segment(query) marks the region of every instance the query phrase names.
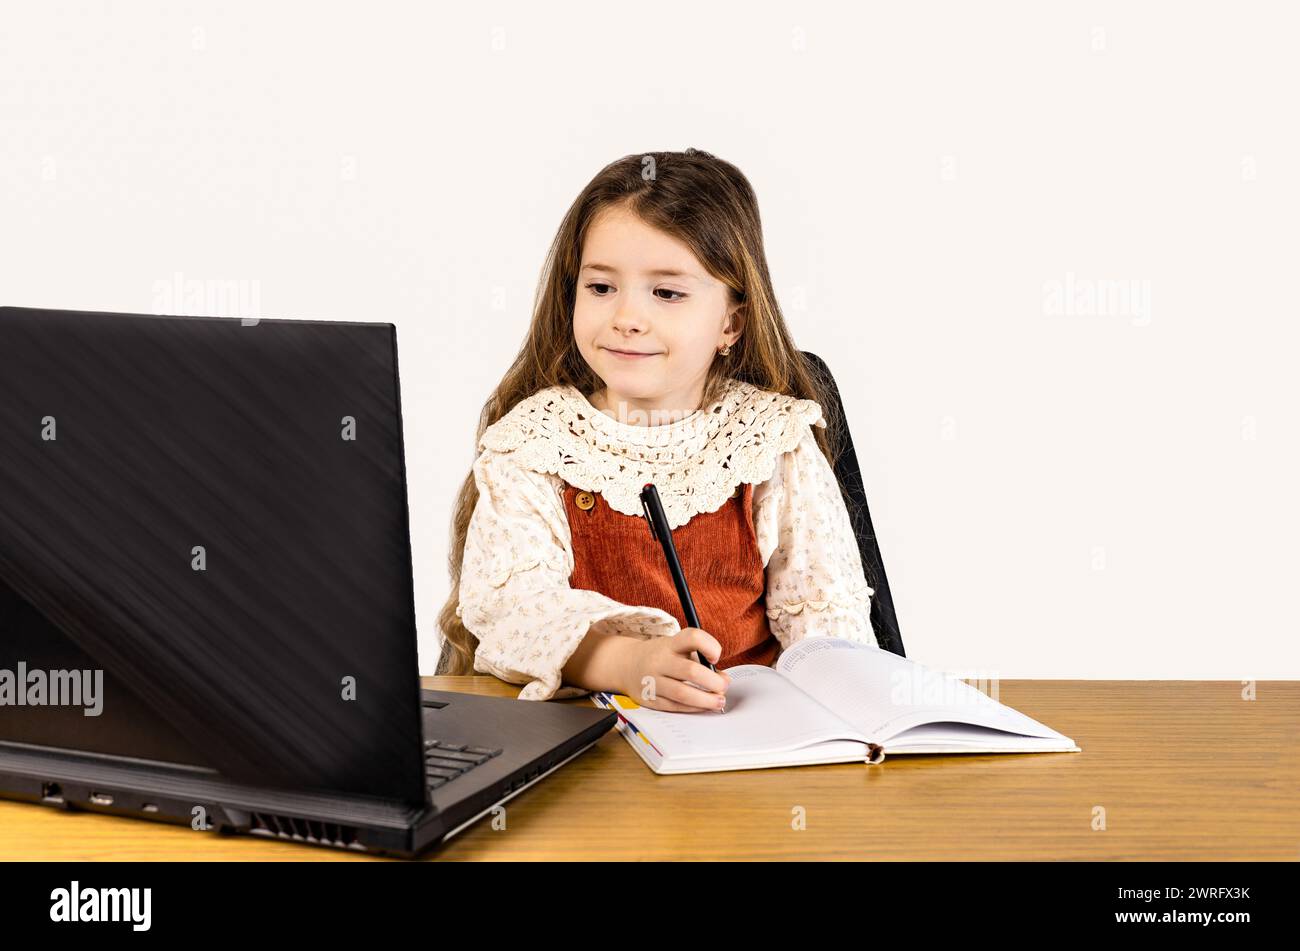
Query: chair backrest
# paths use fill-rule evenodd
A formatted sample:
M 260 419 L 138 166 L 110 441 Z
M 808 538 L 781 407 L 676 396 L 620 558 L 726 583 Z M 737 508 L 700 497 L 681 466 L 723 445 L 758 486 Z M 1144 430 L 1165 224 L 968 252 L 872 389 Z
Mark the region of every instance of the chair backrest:
M 837 420 L 841 439 L 834 449 L 833 468 L 840 482 L 858 544 L 866 580 L 874 590 L 871 600 L 871 622 L 879 647 L 905 657 L 904 648 L 878 543 L 872 524 L 860 470 L 837 385 L 826 363 L 817 355 L 807 351 L 801 351 L 811 364 L 814 374 L 826 381 L 831 397 L 829 406 L 822 406 L 827 415 Z

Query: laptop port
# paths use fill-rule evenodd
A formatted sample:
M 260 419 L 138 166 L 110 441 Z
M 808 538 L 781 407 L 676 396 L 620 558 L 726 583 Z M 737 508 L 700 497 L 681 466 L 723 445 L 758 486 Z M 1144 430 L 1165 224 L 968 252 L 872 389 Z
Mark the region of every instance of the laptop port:
M 89 801 L 94 804 L 107 806 L 113 804 L 113 797 L 110 795 L 96 792 L 92 792 L 89 797 Z
M 42 800 L 52 802 L 63 802 L 62 792 L 60 784 L 52 782 L 42 783 Z

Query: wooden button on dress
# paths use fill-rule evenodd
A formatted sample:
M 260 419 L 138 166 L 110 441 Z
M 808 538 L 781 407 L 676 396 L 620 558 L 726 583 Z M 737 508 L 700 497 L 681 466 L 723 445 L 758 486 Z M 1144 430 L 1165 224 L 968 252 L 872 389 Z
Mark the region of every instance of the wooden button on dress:
M 584 511 L 589 511 L 595 506 L 595 499 L 592 493 L 583 491 L 576 494 L 574 501 L 578 508 Z

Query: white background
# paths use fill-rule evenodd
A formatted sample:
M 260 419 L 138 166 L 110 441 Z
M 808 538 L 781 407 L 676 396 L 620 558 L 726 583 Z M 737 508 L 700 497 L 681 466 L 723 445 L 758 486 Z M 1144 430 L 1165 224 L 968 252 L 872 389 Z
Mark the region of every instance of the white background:
M 471 465 L 477 411 L 521 344 L 543 255 L 568 204 L 601 166 L 625 154 L 696 146 L 738 164 L 757 189 L 777 293 L 799 347 L 825 356 L 841 385 L 909 656 L 944 669 L 1006 677 L 1274 679 L 1300 677 L 1300 631 L 1294 601 L 1299 555 L 1296 266 L 1300 258 L 1297 16 L 1287 3 L 560 4 L 52 3 L 5 3 L 0 36 L 0 303 L 42 307 L 379 321 L 398 325 L 423 673 L 435 668 L 452 498 Z M 1110 282 L 1147 294 L 1108 311 L 1080 297 L 1067 314 L 1052 305 L 1069 281 L 1077 294 Z M 196 303 L 171 287 L 215 295 Z

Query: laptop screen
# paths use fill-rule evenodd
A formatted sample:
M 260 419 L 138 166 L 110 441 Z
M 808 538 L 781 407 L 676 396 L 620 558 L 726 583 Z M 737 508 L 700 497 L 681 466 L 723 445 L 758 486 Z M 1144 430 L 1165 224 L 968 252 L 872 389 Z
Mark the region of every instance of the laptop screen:
M 0 740 L 212 769 L 235 781 L 421 801 L 424 797 L 413 586 L 395 343 L 392 324 L 161 316 L 0 308 L 0 704 Z

